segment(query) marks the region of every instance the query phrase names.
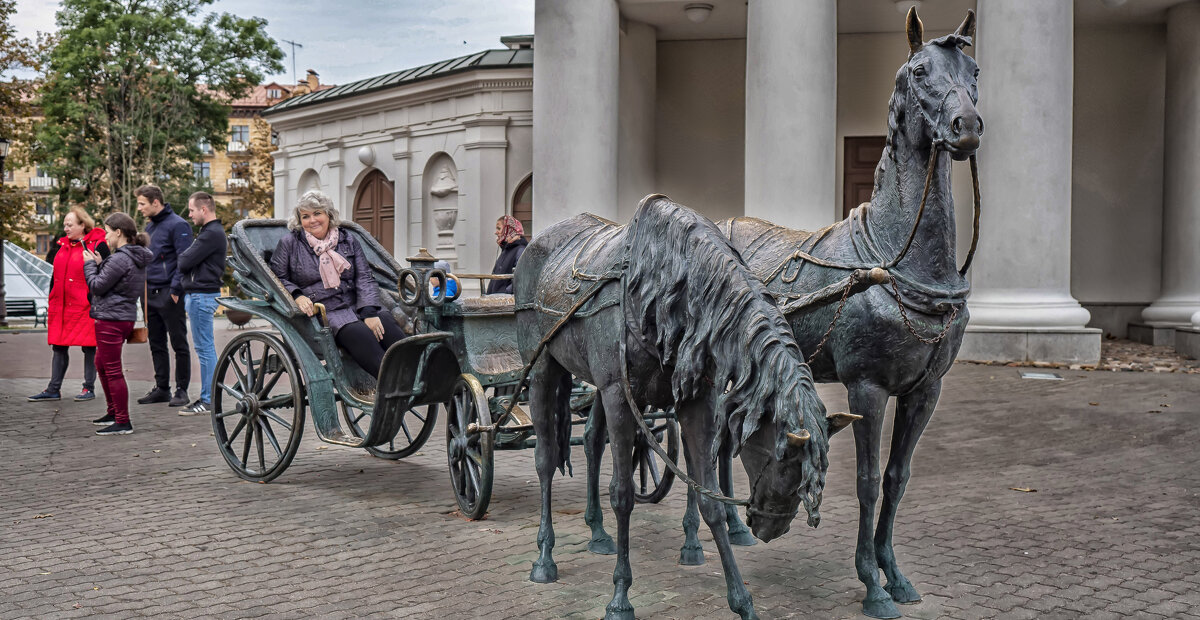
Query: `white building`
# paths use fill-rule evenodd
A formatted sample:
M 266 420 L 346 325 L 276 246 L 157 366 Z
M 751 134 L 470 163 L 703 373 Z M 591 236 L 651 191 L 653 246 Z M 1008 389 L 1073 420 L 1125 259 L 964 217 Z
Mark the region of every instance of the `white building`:
M 351 84 L 277 105 L 265 114 L 282 136 L 276 167 L 277 212 L 282 216 L 305 188 L 320 187 L 403 258 L 422 246 L 457 261 L 459 271 L 487 271 L 494 259 L 493 222 L 500 213 L 515 213 L 535 230 L 584 210 L 625 222 L 643 195 L 661 191 L 715 219 L 747 214 L 810 230 L 832 222 L 865 197 L 886 131 L 886 113 L 896 71 L 908 59 L 903 16 L 912 0 L 532 0 L 536 5 L 534 50 L 495 50 Z M 1190 323 L 1200 308 L 1200 38 L 1200 0 L 926 0 L 918 4 L 927 40 L 953 30 L 971 8 L 979 14 L 973 53 L 981 65 L 979 109 L 988 126 L 979 155 L 983 209 L 980 246 L 971 271 L 971 324 L 960 358 L 1002 360 L 1096 361 L 1102 332 L 1169 342 L 1200 356 L 1200 331 Z M 970 240 L 970 172 L 960 163 L 954 170 L 960 259 Z M 532 45 L 526 37 L 505 40 L 511 48 Z M 530 216 L 531 171 L 539 178 Z
M 330 195 L 344 217 L 361 224 L 401 261 L 424 247 L 440 258 L 448 259 L 459 272 L 489 272 L 498 252 L 493 233 L 495 220 L 507 213 L 529 222 L 532 199 L 532 37 L 505 37 L 506 49 L 491 50 L 355 82 L 286 100 L 262 113 L 279 135 L 280 148 L 275 153 L 275 216 L 287 218 L 301 193 L 317 188 Z M 464 286 L 478 286 L 464 279 Z
M 988 125 L 979 154 L 983 208 L 980 245 L 972 271 L 971 326 L 960 357 L 971 359 L 1097 361 L 1102 330 L 1124 336 L 1130 323 L 1149 323 L 1158 328 L 1137 330 L 1144 337 L 1171 338 L 1200 311 L 1200 109 L 1200 0 L 787 0 L 536 0 L 534 90 L 535 229 L 584 210 L 624 222 L 644 194 L 661 191 L 715 219 L 746 214 L 809 230 L 831 223 L 863 198 L 855 186 L 873 168 L 886 131 L 887 106 L 896 71 L 908 58 L 902 11 L 917 3 L 927 39 L 952 31 L 972 8 L 979 14 L 974 54 L 981 66 L 979 110 Z M 970 238 L 970 174 L 965 163 L 954 170 L 960 254 L 965 254 Z

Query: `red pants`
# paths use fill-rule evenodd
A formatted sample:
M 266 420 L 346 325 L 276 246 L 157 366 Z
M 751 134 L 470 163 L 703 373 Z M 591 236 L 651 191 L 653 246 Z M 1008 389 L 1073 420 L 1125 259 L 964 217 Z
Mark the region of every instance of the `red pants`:
M 107 403 L 107 412 L 113 415 L 116 423 L 129 423 L 129 398 L 127 384 L 123 375 L 121 355 L 123 345 L 134 327 L 134 321 L 117 321 L 95 320 L 97 347 L 95 358 L 96 369 L 100 377 Z

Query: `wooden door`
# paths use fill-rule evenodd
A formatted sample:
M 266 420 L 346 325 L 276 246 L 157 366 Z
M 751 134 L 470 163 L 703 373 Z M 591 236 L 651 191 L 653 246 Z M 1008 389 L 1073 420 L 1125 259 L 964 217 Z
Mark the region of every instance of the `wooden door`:
M 533 234 L 532 223 L 532 219 L 533 205 L 532 201 L 533 183 L 533 179 L 530 175 L 520 186 L 514 196 L 514 201 L 512 207 L 512 215 L 522 224 L 524 231 L 524 236 L 527 240 L 531 239 Z
M 886 140 L 884 136 L 866 136 L 864 137 L 846 137 L 844 144 L 844 181 L 842 218 L 847 218 L 852 209 L 862 203 L 870 201 L 874 185 L 874 171 L 879 160 L 882 155 Z
M 391 253 L 395 255 L 394 244 L 394 219 L 395 215 L 394 194 L 394 186 L 379 170 L 370 172 L 362 183 L 356 196 L 353 211 L 353 218 L 356 223 L 362 226 Z

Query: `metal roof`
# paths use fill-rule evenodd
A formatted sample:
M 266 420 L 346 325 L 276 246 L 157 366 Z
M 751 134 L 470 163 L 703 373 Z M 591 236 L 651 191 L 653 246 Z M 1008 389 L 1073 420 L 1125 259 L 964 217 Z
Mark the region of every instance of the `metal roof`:
M 507 68 L 533 67 L 533 49 L 525 48 L 488 50 L 472 54 L 345 84 L 326 90 L 306 94 L 280 102 L 264 111 L 264 115 L 381 90 L 397 86 L 473 70 Z

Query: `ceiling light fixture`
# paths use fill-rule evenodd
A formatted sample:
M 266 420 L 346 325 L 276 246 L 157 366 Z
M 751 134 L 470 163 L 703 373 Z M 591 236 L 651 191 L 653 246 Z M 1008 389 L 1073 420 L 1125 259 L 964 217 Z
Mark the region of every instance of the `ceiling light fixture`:
M 694 23 L 701 23 L 707 20 L 713 9 L 713 5 L 708 3 L 691 3 L 684 6 L 684 11 L 688 19 Z

